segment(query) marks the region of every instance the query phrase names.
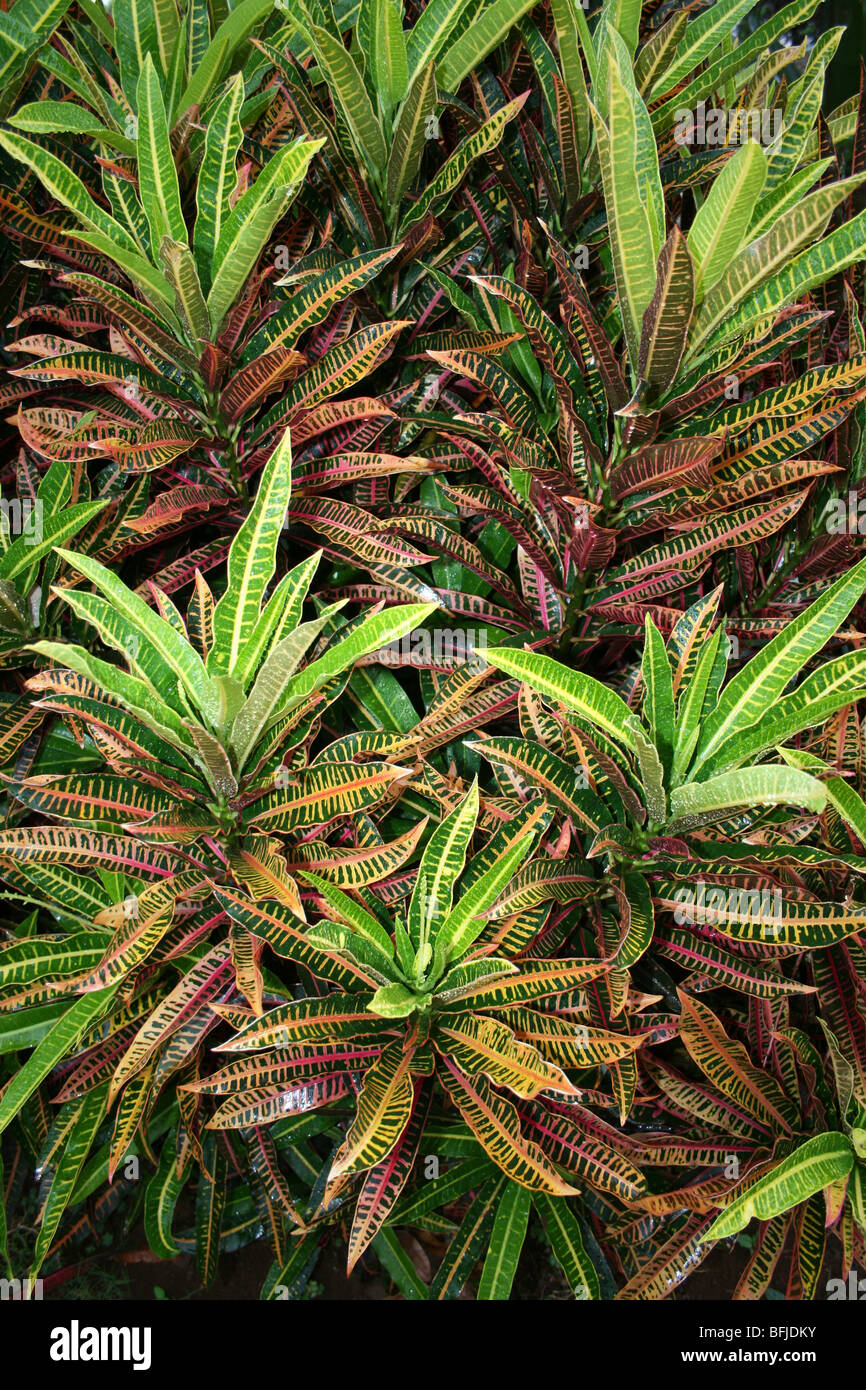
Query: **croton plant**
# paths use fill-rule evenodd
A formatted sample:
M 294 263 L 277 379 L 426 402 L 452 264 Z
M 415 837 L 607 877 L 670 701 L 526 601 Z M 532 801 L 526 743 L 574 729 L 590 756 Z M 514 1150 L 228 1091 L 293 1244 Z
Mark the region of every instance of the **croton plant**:
M 866 88 L 830 110 L 824 80 L 844 31 L 822 25 L 813 0 L 239 0 L 16 0 L 0 13 L 0 202 L 4 323 L 0 487 L 0 1133 L 0 1274 L 64 1282 L 109 1232 L 114 1250 L 145 1239 L 157 1259 L 194 1254 L 201 1284 L 216 1277 L 221 1253 L 266 1241 L 272 1262 L 261 1296 L 302 1299 L 326 1254 L 408 1299 L 508 1299 L 533 1248 L 576 1299 L 664 1299 L 721 1243 L 738 1249 L 737 1299 L 825 1297 L 828 1278 L 866 1267 L 866 336 Z

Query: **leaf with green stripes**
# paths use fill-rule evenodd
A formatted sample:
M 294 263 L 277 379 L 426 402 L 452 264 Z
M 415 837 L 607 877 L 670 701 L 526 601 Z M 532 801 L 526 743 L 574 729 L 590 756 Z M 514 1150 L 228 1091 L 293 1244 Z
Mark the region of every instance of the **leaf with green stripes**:
M 120 619 L 127 624 L 142 646 L 146 646 L 163 665 L 166 675 L 170 672 L 185 690 L 192 704 L 201 709 L 208 719 L 217 719 L 219 715 L 219 700 L 200 657 L 185 638 L 167 621 L 152 610 L 144 600 L 126 586 L 120 578 L 109 569 L 90 557 L 58 548 L 57 552 L 73 568 L 94 584 Z
M 863 560 L 827 588 L 822 595 L 747 662 L 725 687 L 715 709 L 704 723 L 695 759 L 693 774 L 737 734 L 757 724 L 779 699 L 807 661 L 816 655 L 838 629 L 866 588 L 866 560 Z
M 510 30 L 524 14 L 533 8 L 534 0 L 492 0 L 491 4 L 485 6 L 469 27 L 446 48 L 438 65 L 439 81 L 444 91 L 454 92 L 463 80 L 507 35 Z
M 427 1287 L 418 1275 L 411 1257 L 403 1247 L 395 1231 L 387 1227 L 378 1232 L 373 1239 L 372 1246 L 384 1269 L 405 1298 L 409 1300 L 426 1300 L 428 1296 Z
M 274 9 L 273 0 L 243 0 L 232 8 L 220 24 L 208 45 L 204 47 L 199 61 L 195 64 L 189 81 L 177 103 L 177 116 L 181 116 L 192 106 L 204 107 L 207 98 L 225 70 L 232 57 L 264 17 Z M 190 19 L 193 20 L 195 5 L 191 4 L 189 10 Z M 229 8 L 220 6 L 221 11 Z
M 214 253 L 211 283 L 207 303 L 213 332 L 217 333 L 255 266 L 277 221 L 284 215 L 302 183 L 311 160 L 323 142 L 301 139 L 283 149 L 273 157 L 252 185 L 238 200 L 223 222 Z
M 355 153 L 374 177 L 380 175 L 387 163 L 387 150 L 381 124 L 370 99 L 362 75 L 353 58 L 342 42 L 324 28 L 314 25 L 310 31 L 318 64 L 329 85 L 336 109 L 350 135 Z
M 215 254 L 223 226 L 231 212 L 231 201 L 236 181 L 236 159 L 243 136 L 240 113 L 244 97 L 244 82 L 241 74 L 236 74 L 223 93 L 208 120 L 202 161 L 196 186 L 196 201 L 197 213 L 193 237 L 193 243 L 198 269 L 205 291 L 210 288 Z
M 703 298 L 724 273 L 743 242 L 766 179 L 767 160 L 761 145 L 751 141 L 738 149 L 726 163 L 699 209 L 687 235 L 687 244 L 695 265 L 696 287 L 699 300 Z
M 395 1146 L 410 1120 L 413 1104 L 413 1086 L 410 1073 L 411 1053 L 404 1050 L 400 1041 L 391 1044 L 365 1073 L 362 1088 L 357 1100 L 357 1112 L 331 1168 L 332 1177 L 369 1168 L 383 1160 Z
M 9 122 L 14 128 L 38 134 L 69 134 L 90 136 L 102 145 L 106 145 L 124 155 L 135 157 L 137 144 L 126 136 L 104 125 L 99 118 L 89 111 L 71 102 L 37 101 L 18 108 L 10 117 Z
M 368 283 L 398 255 L 401 247 L 394 246 L 363 253 L 324 269 L 299 281 L 287 277 L 285 281 L 277 281 L 278 285 L 291 284 L 290 300 L 273 315 L 252 338 L 245 350 L 244 357 L 246 361 L 254 360 L 258 355 L 282 345 L 295 346 L 303 332 L 321 322 L 335 305 L 345 300 Z
M 608 121 L 604 121 L 595 107 L 591 108 L 601 164 L 611 249 L 621 316 L 630 358 L 635 365 L 639 362 L 642 321 L 652 299 L 656 281 L 656 257 L 649 220 L 636 178 L 637 152 L 637 134 L 634 110 L 616 72 L 612 70 Z
M 621 697 L 597 680 L 583 673 L 574 671 L 549 656 L 532 651 L 501 648 L 491 648 L 485 654 L 488 664 L 530 685 L 533 690 L 572 711 L 631 751 L 635 751 L 634 731 L 640 729 L 640 723 Z
M 201 1142 L 204 1162 L 199 1172 L 195 1201 L 195 1247 L 197 1271 L 202 1284 L 206 1286 L 213 1281 L 217 1271 L 223 1221 L 226 1205 L 228 1168 L 226 1154 L 220 1135 L 208 1131 Z
M 43 518 L 38 538 L 28 535 L 18 536 L 0 557 L 0 578 L 14 580 L 27 571 L 53 549 L 84 528 L 87 523 L 108 505 L 107 501 L 80 502 Z
M 78 176 L 50 151 L 33 142 L 11 132 L 0 131 L 0 146 L 9 154 L 32 169 L 51 196 L 64 207 L 74 213 L 84 227 L 100 236 L 112 255 L 115 250 L 140 260 L 138 245 L 125 228 L 95 202 Z
M 725 742 L 718 752 L 708 758 L 701 770 L 703 779 L 779 746 L 806 729 L 821 725 L 838 710 L 864 697 L 866 693 L 866 653 L 862 649 L 837 657 L 818 668 L 790 693 L 778 700 L 759 720 Z
M 673 62 L 656 82 L 652 90 L 652 96 L 657 97 L 672 89 L 693 72 L 697 66 L 708 58 L 729 37 L 735 25 L 755 7 L 756 0 L 718 0 L 695 19 L 690 19 Z
M 839 1133 L 818 1134 L 806 1141 L 755 1181 L 745 1180 L 707 1232 L 705 1238 L 715 1240 L 729 1237 L 744 1229 L 755 1216 L 763 1221 L 769 1220 L 797 1207 L 811 1196 L 848 1175 L 855 1161 L 850 1139 Z
M 465 13 L 472 8 L 471 0 L 431 0 L 423 9 L 407 37 L 407 57 L 413 81 L 423 69 L 436 60 Z
M 234 675 L 241 655 L 250 642 L 259 620 L 265 591 L 274 574 L 279 537 L 284 526 L 291 493 L 291 439 L 287 430 L 271 455 L 261 477 L 254 502 L 233 540 L 228 559 L 228 579 L 225 592 L 214 608 L 213 621 L 214 640 L 207 662 L 209 672 Z
M 465 865 L 467 851 L 476 823 L 479 806 L 478 784 L 475 779 L 466 795 L 454 810 L 434 830 L 421 859 L 407 915 L 407 930 L 416 952 L 432 945 L 438 932 L 451 912 L 455 884 Z
M 503 1087 L 523 1099 L 530 1100 L 547 1090 L 557 1094 L 574 1096 L 578 1094 L 559 1066 L 545 1058 L 536 1048 L 520 1038 L 501 1020 L 474 1014 L 455 1014 L 441 1013 L 438 1018 L 433 1035 L 434 1045 L 443 1056 L 447 1055 L 468 1079 L 483 1074 L 496 1086 Z
M 708 345 L 708 349 L 732 338 L 742 336 L 753 326 L 774 319 L 779 311 L 846 268 L 866 259 L 866 209 L 792 260 L 786 260 L 782 268 L 765 281 L 731 314 L 727 315 Z
M 545 1194 L 539 1193 L 533 1196 L 533 1203 L 542 1221 L 553 1254 L 564 1274 L 569 1287 L 576 1298 L 582 1300 L 597 1300 L 601 1297 L 598 1275 L 584 1248 L 579 1223 L 567 1203 L 554 1200 Z
M 506 1185 L 498 1202 L 489 1243 L 476 1295 L 479 1301 L 503 1301 L 509 1299 L 527 1231 L 533 1196 L 527 1189 L 513 1182 Z
M 159 259 L 166 279 L 174 292 L 174 307 L 192 342 L 198 345 L 210 341 L 211 335 L 210 319 L 194 257 L 187 245 L 166 236 L 159 245 Z
M 418 71 L 400 108 L 391 143 L 386 172 L 385 192 L 389 205 L 397 206 L 417 175 L 426 144 L 429 118 L 435 115 L 438 102 L 434 66 L 432 61 Z M 422 15 L 422 20 L 433 6 L 427 5 Z M 458 0 L 461 6 L 466 0 Z
M 820 188 L 797 201 L 795 206 L 781 213 L 769 226 L 750 230 L 748 245 L 738 250 L 705 296 L 692 324 L 688 356 L 693 357 L 704 342 L 725 325 L 732 312 L 766 280 L 789 265 L 793 253 L 806 247 L 826 230 L 834 210 L 862 180 L 848 179 Z
M 505 104 L 484 122 L 475 132 L 464 139 L 450 156 L 431 182 L 424 190 L 400 223 L 398 235 L 402 236 L 415 223 L 421 219 L 429 212 L 434 212 L 438 206 L 460 183 L 472 163 L 498 146 L 503 137 L 506 125 L 518 115 L 526 100 L 526 94 Z M 504 0 L 510 4 L 513 0 Z
M 152 57 L 147 53 L 137 85 L 138 124 L 137 159 L 141 200 L 150 226 L 152 248 L 159 248 L 165 237 L 187 246 L 188 236 L 181 206 L 178 176 L 170 142 L 164 102 Z
M 485 918 L 502 890 L 510 881 L 515 871 L 528 855 L 534 836 L 528 835 L 521 838 L 497 858 L 462 894 L 455 905 L 438 928 L 435 939 L 434 956 L 436 963 L 443 969 L 448 963 L 457 960 L 467 952 L 481 934 L 486 924 Z
M 14 1075 L 0 1097 L 0 1134 L 6 1128 L 37 1088 L 56 1066 L 72 1054 L 88 1030 L 108 1009 L 113 999 L 115 986 L 100 991 L 84 995 L 68 1008 L 43 1037 L 25 1063 Z
M 67 1103 L 75 1114 L 66 1132 L 61 1152 L 52 1161 L 48 1189 L 41 1206 L 38 1231 L 30 1274 L 31 1279 L 36 1277 L 49 1251 L 74 1190 L 80 1173 L 89 1154 L 105 1115 L 106 1103 L 106 1087 L 102 1085 L 89 1092 L 79 1100 Z
M 182 1172 L 178 1173 L 177 1152 L 175 1145 L 176 1130 L 170 1129 L 164 1139 L 157 1165 L 157 1169 L 145 1190 L 145 1235 L 154 1255 L 161 1259 L 173 1259 L 181 1250 L 171 1231 L 171 1224 L 181 1191 L 190 1171 L 189 1166 L 183 1166 Z

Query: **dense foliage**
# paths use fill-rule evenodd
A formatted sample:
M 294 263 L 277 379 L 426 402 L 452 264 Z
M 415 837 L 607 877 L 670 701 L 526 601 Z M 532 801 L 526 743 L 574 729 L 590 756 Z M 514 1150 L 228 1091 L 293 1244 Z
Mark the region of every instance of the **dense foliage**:
M 215 1278 L 221 1253 L 264 1239 L 274 1255 L 262 1296 L 302 1298 L 324 1250 L 383 1275 L 405 1298 L 509 1298 L 524 1245 L 554 1261 L 575 1298 L 665 1298 L 722 1242 L 747 1231 L 734 1298 L 826 1296 L 828 1277 L 866 1266 L 866 763 L 859 702 L 866 700 L 866 90 L 828 111 L 824 81 L 844 30 L 820 26 L 819 0 L 792 0 L 762 19 L 748 0 L 168 0 L 18 0 L 0 15 L 0 198 L 5 322 L 0 520 L 0 775 L 0 1125 L 8 1222 L 0 1221 L 0 1274 L 62 1280 L 107 1232 L 117 1248 L 139 1235 L 161 1259 L 194 1251 L 203 1284 Z M 39 1215 L 23 1258 L 6 1225 L 37 1182 Z

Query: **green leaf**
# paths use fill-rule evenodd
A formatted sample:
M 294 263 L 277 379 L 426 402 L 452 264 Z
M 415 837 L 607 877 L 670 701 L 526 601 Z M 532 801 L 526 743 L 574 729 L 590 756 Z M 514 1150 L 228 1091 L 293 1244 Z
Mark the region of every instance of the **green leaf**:
M 423 8 L 407 39 L 407 55 L 412 81 L 416 79 L 419 73 L 438 57 L 454 29 L 470 6 L 472 0 L 431 0 Z
M 476 131 L 461 142 L 417 200 L 412 205 L 400 224 L 399 235 L 403 235 L 408 228 L 431 211 L 457 187 L 473 162 L 496 147 L 502 139 L 506 124 L 517 116 L 527 97 L 521 96 L 507 103 L 486 120 Z
M 718 0 L 696 19 L 690 20 L 674 61 L 654 86 L 651 96 L 656 97 L 672 89 L 695 70 L 731 33 L 736 23 L 755 7 L 756 0 Z
M 236 755 L 238 768 L 242 769 L 251 750 L 279 707 L 301 660 L 322 629 L 343 605 L 342 601 L 329 607 L 315 620 L 300 625 L 287 637 L 273 647 L 262 664 L 249 695 L 231 725 L 231 743 Z
M 32 644 L 32 650 L 80 674 L 95 684 L 126 709 L 135 714 L 142 724 L 170 744 L 189 752 L 193 747 L 189 735 L 177 713 L 166 703 L 148 683 L 86 652 L 81 648 L 62 643 L 39 642 Z
M 866 847 L 866 803 L 854 787 L 842 777 L 822 776 L 828 802 L 851 828 L 862 844 Z M 793 750 L 779 749 L 787 764 L 797 768 L 808 771 L 814 771 L 816 775 L 825 774 L 829 771 L 827 764 L 821 759 L 800 749 Z
M 244 97 L 244 83 L 242 75 L 238 72 L 227 87 L 208 120 L 203 155 L 196 188 L 197 215 L 194 230 L 193 244 L 200 277 L 206 290 L 210 288 L 216 250 L 223 227 L 231 212 L 231 198 L 236 182 L 236 159 L 244 134 L 239 117 Z
M 606 120 L 593 105 L 591 109 L 598 146 L 613 265 L 624 331 L 632 364 L 636 367 L 639 361 L 642 320 L 652 299 L 656 284 L 656 267 L 659 251 L 649 211 L 651 205 L 639 176 L 641 143 L 639 123 L 649 120 L 639 94 L 624 85 L 615 62 L 610 61 L 606 96 Z
M 353 932 L 364 939 L 388 960 L 393 960 L 393 946 L 386 930 L 377 920 L 346 893 L 318 875 L 309 871 L 303 871 L 300 876 L 306 882 L 312 884 L 323 897 L 335 915 L 349 924 Z
M 115 44 L 119 60 L 122 88 L 129 101 L 134 105 L 138 78 L 149 58 L 164 76 L 168 74 L 171 54 L 179 24 L 177 7 L 173 0 L 115 0 L 112 10 Z
M 756 723 L 726 742 L 718 753 L 709 758 L 701 770 L 704 777 L 736 765 L 778 746 L 804 730 L 820 725 L 839 709 L 863 697 L 866 690 L 866 652 L 860 650 L 843 655 L 821 666 L 793 691 L 776 702 Z
M 763 149 L 757 143 L 750 141 L 738 149 L 726 163 L 696 215 L 687 236 L 687 244 L 695 265 L 697 295 L 700 301 L 726 271 L 731 261 L 742 245 L 766 179 L 767 161 Z
M 866 209 L 792 260 L 784 260 L 782 269 L 766 281 L 740 305 L 736 312 L 727 316 L 711 342 L 714 346 L 735 336 L 741 336 L 752 326 L 772 318 L 784 307 L 848 267 L 866 258 Z
M 428 1296 L 427 1287 L 419 1277 L 411 1258 L 403 1248 L 395 1231 L 389 1228 L 385 1228 L 377 1233 L 372 1242 L 372 1246 L 386 1271 L 406 1299 L 426 1301 Z
M 532 651 L 492 648 L 485 653 L 488 664 L 526 683 L 540 694 L 562 704 L 630 750 L 636 753 L 635 730 L 640 731 L 640 723 L 621 697 L 590 676 L 572 670 L 546 655 Z
M 195 1204 L 195 1238 L 197 1271 L 202 1284 L 208 1285 L 216 1275 L 227 1192 L 227 1160 L 225 1150 L 216 1134 L 208 1132 L 203 1141 L 204 1165 L 200 1169 Z
M 183 115 L 193 104 L 203 108 L 209 94 L 224 73 L 234 54 L 245 41 L 263 18 L 274 9 L 273 0 L 242 0 L 223 20 L 193 71 L 191 78 L 177 105 L 177 116 Z
M 451 912 L 454 886 L 464 867 L 467 849 L 475 828 L 479 806 L 477 778 L 461 802 L 435 829 L 421 859 L 408 911 L 407 926 L 409 936 L 416 951 L 432 941 Z
M 136 154 L 136 145 L 134 141 L 116 131 L 106 127 L 92 112 L 71 102 L 39 101 L 20 106 L 9 118 L 9 123 L 17 129 L 35 133 L 52 134 L 70 134 L 90 136 L 126 155 L 134 158 Z
M 388 156 L 382 129 L 365 87 L 363 78 L 352 57 L 342 43 L 324 28 L 313 26 L 311 31 L 318 63 L 329 84 L 337 110 L 342 117 L 350 134 L 355 151 L 372 175 L 377 176 L 384 170 Z
M 47 42 L 69 8 L 71 0 L 17 0 L 14 13 L 4 12 L 0 21 L 0 107 L 0 115 L 4 117 L 19 88 L 18 77 L 23 75 L 27 62 Z
M 579 1223 L 566 1202 L 553 1199 L 542 1193 L 535 1193 L 533 1197 L 533 1204 L 542 1220 L 553 1254 L 563 1271 L 569 1286 L 576 1298 L 583 1300 L 598 1300 L 600 1296 L 600 1287 L 597 1273 L 584 1248 Z
M 219 699 L 199 655 L 185 638 L 167 621 L 154 612 L 145 601 L 127 587 L 116 574 L 90 557 L 58 548 L 57 552 L 70 566 L 92 582 L 105 597 L 113 610 L 165 666 L 166 677 L 170 671 L 184 688 L 189 699 L 211 720 L 217 720 L 219 715 Z M 82 602 L 88 595 L 81 595 Z
M 724 773 L 700 783 L 691 782 L 673 790 L 670 796 L 671 818 L 692 823 L 691 818 L 713 812 L 741 807 L 787 805 L 810 811 L 821 812 L 826 804 L 826 793 L 821 783 L 811 776 L 779 764 L 767 764 L 756 767 Z
M 431 1285 L 428 1297 L 439 1301 L 451 1300 L 459 1297 L 486 1247 L 492 1233 L 498 1200 L 505 1187 L 505 1179 L 499 1177 L 496 1181 L 484 1183 L 471 1202 L 437 1270 Z
M 379 107 L 385 121 L 389 121 L 393 110 L 404 98 L 408 84 L 408 66 L 406 44 L 403 32 L 401 6 L 394 0 L 362 0 L 362 14 L 365 9 L 370 17 L 364 31 L 366 36 L 365 55 L 367 59 L 366 75 L 378 97 Z
M 52 1163 L 49 1188 L 41 1209 L 39 1229 L 30 1274 L 35 1279 L 48 1253 L 70 1199 L 85 1161 L 102 1123 L 106 1111 L 107 1088 L 101 1085 L 70 1104 L 76 1115 L 64 1138 L 60 1154 Z
M 288 698 L 280 708 L 279 715 L 285 715 L 334 676 L 342 673 L 362 657 L 378 650 L 414 631 L 439 608 L 437 603 L 399 605 L 364 619 L 348 636 L 334 642 L 325 653 L 298 673 L 292 684 Z
M 779 698 L 802 667 L 821 649 L 842 623 L 866 588 L 866 559 L 843 575 L 812 604 L 750 660 L 725 687 L 716 707 L 704 724 L 694 765 L 695 771 L 737 734 L 757 723 Z
M 402 105 L 397 119 L 388 160 L 386 178 L 386 196 L 389 204 L 397 206 L 417 174 L 427 138 L 428 120 L 436 112 L 438 100 L 434 65 L 430 63 L 418 72 Z M 429 6 L 424 10 L 424 16 L 429 11 Z
M 506 36 L 514 24 L 534 7 L 535 0 L 493 0 L 492 4 L 485 5 L 476 19 L 445 51 L 436 69 L 442 90 L 455 92 L 462 81 Z
M 465 954 L 486 925 L 483 916 L 512 877 L 515 870 L 527 856 L 534 837 L 528 834 L 520 839 L 485 871 L 460 898 L 441 926 L 436 938 L 436 958 L 443 966 Z
M 663 638 L 649 614 L 645 621 L 645 644 L 641 670 L 645 688 L 645 715 L 663 766 L 666 771 L 670 770 L 673 753 L 674 706 L 673 675 Z
M 512 1182 L 506 1186 L 498 1203 L 489 1245 L 477 1291 L 478 1301 L 503 1301 L 509 1299 L 527 1230 L 533 1196 L 528 1189 Z
M 304 179 L 310 161 L 323 142 L 300 140 L 280 151 L 265 168 L 250 189 L 240 198 L 223 224 L 214 254 L 212 281 L 207 301 L 213 334 L 217 333 L 254 267 L 276 223 L 286 211 Z
M 714 1240 L 726 1238 L 743 1229 L 755 1216 L 764 1221 L 797 1207 L 815 1193 L 847 1176 L 853 1167 L 854 1156 L 850 1140 L 840 1132 L 817 1135 L 803 1143 L 765 1175 L 753 1182 L 725 1208 L 706 1233 L 705 1239 Z
M 134 260 L 141 260 L 138 246 L 122 225 L 107 213 L 93 200 L 82 181 L 57 157 L 33 142 L 8 131 L 0 131 L 0 146 L 16 159 L 28 166 L 37 176 L 54 199 L 77 216 L 84 227 L 99 235 L 112 256 L 117 251 L 128 255 Z
M 368 1006 L 371 1012 L 386 1018 L 406 1018 L 418 1008 L 419 1000 L 417 995 L 399 982 L 394 982 L 379 987 L 374 994 Z
M 671 785 L 676 786 L 682 781 L 688 768 L 700 734 L 702 713 L 705 697 L 720 644 L 724 637 L 724 630 L 720 625 L 704 644 L 693 672 L 684 690 L 680 692 L 674 751 L 671 773 Z
M 303 605 L 322 553 L 314 552 L 308 559 L 293 567 L 280 581 L 265 604 L 251 637 L 239 656 L 233 675 L 245 689 L 257 670 L 266 651 L 276 644 L 300 622 Z
M 113 998 L 117 986 L 85 994 L 77 999 L 41 1040 L 22 1067 L 16 1072 L 0 1097 L 0 1134 L 4 1130 L 41 1083 L 59 1063 L 74 1052 L 80 1040 L 107 1009 Z
M 185 1181 L 189 1174 L 189 1168 L 184 1168 L 178 1176 L 177 1149 L 175 1145 L 175 1130 L 170 1130 L 164 1140 L 156 1172 L 147 1184 L 145 1195 L 145 1235 L 154 1255 L 161 1259 L 174 1259 L 181 1249 L 171 1232 L 171 1220 Z
M 194 258 L 187 245 L 165 236 L 159 246 L 159 256 L 166 278 L 174 292 L 174 306 L 193 343 L 198 345 L 211 339 L 211 324 Z
M 189 240 L 181 206 L 178 178 L 170 143 L 164 102 L 152 58 L 148 52 L 137 84 L 138 128 L 137 148 L 140 195 L 150 228 L 152 249 L 160 249 L 164 236 L 185 246 Z
M 761 283 L 789 265 L 794 252 L 802 250 L 825 231 L 834 210 L 863 180 L 843 180 L 818 189 L 804 197 L 797 196 L 793 207 L 770 219 L 769 226 L 764 221 L 749 230 L 749 244 L 736 254 L 720 278 L 716 280 L 694 319 L 689 351 L 691 356 L 716 331 L 722 329 L 732 313 Z M 764 204 L 760 203 L 756 211 L 758 217 Z
M 278 541 L 286 519 L 291 493 L 291 434 L 287 429 L 270 457 L 261 477 L 254 502 L 233 540 L 229 554 L 226 590 L 213 610 L 213 644 L 208 657 L 209 672 L 236 675 L 241 656 L 250 643 L 259 621 L 264 593 L 275 571 Z
M 26 571 L 59 544 L 82 529 L 92 517 L 96 515 L 108 505 L 107 500 L 76 504 L 43 519 L 38 539 L 27 535 L 18 536 L 0 558 L 0 577 L 12 581 Z

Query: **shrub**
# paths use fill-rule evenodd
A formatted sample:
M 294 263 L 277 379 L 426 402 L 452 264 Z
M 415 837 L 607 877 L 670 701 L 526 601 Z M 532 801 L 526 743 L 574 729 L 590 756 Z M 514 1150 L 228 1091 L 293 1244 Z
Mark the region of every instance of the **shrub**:
M 574 1298 L 665 1298 L 722 1241 L 750 1228 L 734 1298 L 815 1297 L 829 1253 L 845 1273 L 866 1259 L 865 805 L 861 701 L 866 699 L 862 502 L 866 409 L 864 92 L 824 114 L 824 81 L 842 31 L 814 29 L 817 0 L 794 0 L 758 23 L 753 1 L 409 0 L 346 4 L 124 0 L 36 9 L 19 0 L 0 19 L 0 192 L 10 328 L 0 393 L 12 446 L 0 511 L 0 754 L 5 822 L 0 834 L 0 1118 L 10 1209 L 38 1181 L 39 1229 L 19 1277 L 66 1273 L 99 1224 L 120 1242 L 139 1212 L 155 1256 L 195 1253 L 201 1283 L 214 1279 L 220 1254 L 263 1238 L 274 1257 L 262 1296 L 303 1298 L 326 1247 L 413 1298 L 510 1297 L 525 1241 L 542 1243 Z M 398 1237 L 409 1230 L 437 1255 L 429 1278 Z

